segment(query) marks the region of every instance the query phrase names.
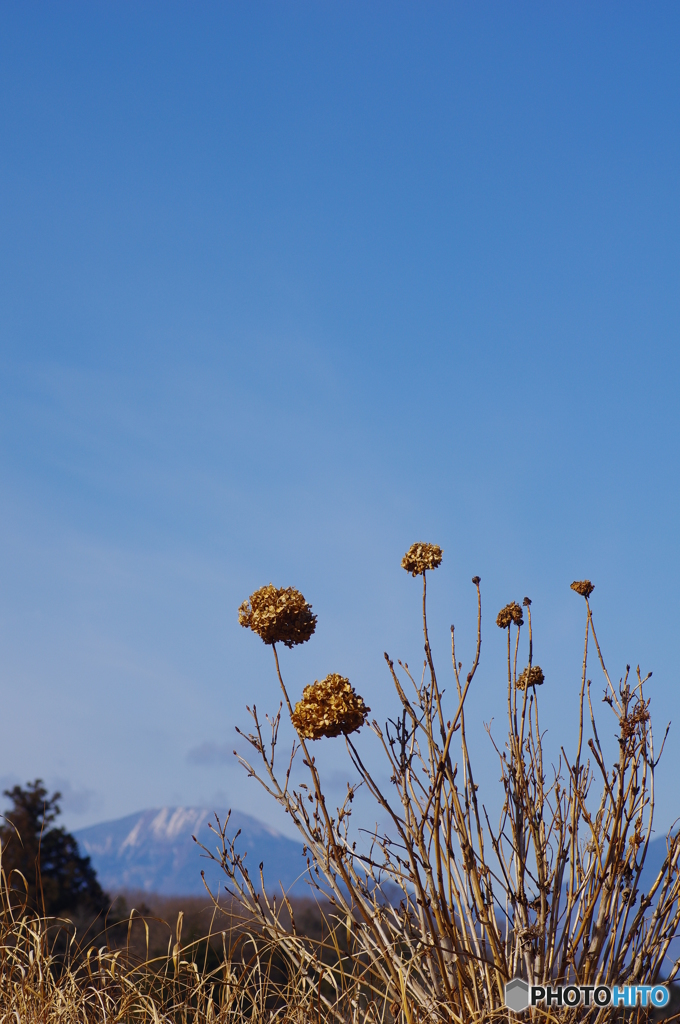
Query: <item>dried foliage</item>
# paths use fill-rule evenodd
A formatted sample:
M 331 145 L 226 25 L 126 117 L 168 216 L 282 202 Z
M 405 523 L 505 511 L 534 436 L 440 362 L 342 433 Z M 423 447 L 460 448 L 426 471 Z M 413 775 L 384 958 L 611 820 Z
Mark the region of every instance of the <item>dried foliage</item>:
M 318 992 L 312 990 L 299 970 L 292 969 L 275 943 L 258 933 L 255 919 L 232 914 L 233 907 L 213 908 L 211 928 L 203 938 L 185 940 L 186 924 L 181 910 L 172 924 L 132 911 L 127 921 L 120 922 L 113 929 L 101 919 L 100 932 L 81 941 L 71 921 L 16 911 L 8 900 L 6 876 L 0 875 L 0 1021 L 16 1024 L 273 1024 L 304 1024 L 320 1022 Z M 389 1013 L 386 1003 L 373 1005 L 370 1014 L 358 1013 L 349 996 L 337 1004 L 345 1019 L 361 1024 L 388 1023 Z M 313 944 L 320 962 L 333 962 L 343 937 L 325 927 L 325 938 Z M 166 950 L 155 950 L 148 940 L 155 930 L 166 933 Z
M 428 570 L 434 570 L 441 564 L 443 555 L 442 549 L 437 545 L 419 542 L 412 545 L 402 559 L 401 566 L 413 576 L 422 575 Z
M 370 710 L 365 704 L 361 696 L 356 694 L 348 679 L 334 672 L 323 679 L 305 687 L 302 698 L 295 706 L 292 716 L 292 722 L 299 736 L 314 740 L 324 737 L 334 737 L 342 734 L 347 735 L 358 730 L 364 723 Z
M 360 750 L 353 735 L 344 736 L 349 765 L 360 781 L 348 784 L 346 800 L 334 810 L 327 802 L 319 769 L 302 734 L 280 766 L 277 746 L 283 706 L 296 721 L 273 643 L 276 672 L 284 698 L 277 714 L 264 722 L 252 707 L 253 732 L 245 736 L 255 755 L 250 761 L 238 755 L 245 768 L 286 811 L 299 831 L 308 859 L 308 883 L 334 906 L 334 936 L 347 935 L 330 966 L 285 917 L 286 899 L 278 903 L 266 896 L 265 875 L 251 872 L 227 821 L 217 826 L 218 852 L 205 851 L 222 862 L 229 891 L 284 954 L 307 995 L 318 997 L 318 1019 L 347 1020 L 347 1004 L 366 1017 L 386 1005 L 399 1021 L 457 1024 L 506 1019 L 504 984 L 517 975 L 534 984 L 650 984 L 675 978 L 680 964 L 670 952 L 680 921 L 679 837 L 668 834 L 666 862 L 644 893 L 640 881 L 653 824 L 655 774 L 660 755 L 655 749 L 645 689 L 649 676 L 626 671 L 617 686 L 610 679 L 598 642 L 591 609 L 587 603 L 581 679 L 575 682 L 571 707 L 578 733 L 571 756 L 562 747 L 556 764 L 545 765 L 536 686 L 544 676 L 533 660 L 531 601 L 505 606 L 496 620 L 507 632 L 507 736 L 499 743 L 488 733 L 499 762 L 503 797 L 500 818 L 494 827 L 478 793 L 466 732 L 465 702 L 479 665 L 482 635 L 480 579 L 473 578 L 477 594 L 477 646 L 468 672 L 462 671 L 451 627 L 452 683 L 443 689 L 436 673 L 428 636 L 425 569 L 435 566 L 423 545 L 414 545 L 402 564 L 415 575 L 423 574 L 422 616 L 425 656 L 422 675 L 384 655 L 396 698 L 396 711 L 383 727 L 373 720 L 371 728 L 388 769 L 389 785 L 373 770 L 377 751 Z M 603 677 L 604 697 L 618 741 L 617 760 L 608 767 L 595 722 L 587 660 L 593 644 Z M 614 1007 L 554 1007 L 535 1011 L 536 1020 L 609 1022 L 618 1017 Z M 380 822 L 366 843 L 351 826 L 354 795 L 360 785 L 372 796 Z M 628 1010 L 627 1020 L 646 1020 L 647 1010 Z M 528 652 L 523 673 L 516 673 L 520 647 Z M 577 592 L 590 595 L 593 584 L 583 582 Z
M 421 676 L 385 655 L 397 708 L 383 728 L 373 720 L 371 730 L 388 768 L 390 783 L 383 786 L 353 734 L 370 711 L 345 678 L 334 674 L 306 688 L 294 710 L 281 674 L 276 643 L 293 646 L 312 635 L 315 619 L 303 597 L 295 590 L 257 592 L 241 608 L 242 621 L 271 645 L 285 705 L 299 737 L 280 769 L 277 754 L 283 702 L 269 723 L 267 740 L 256 708 L 249 709 L 255 730 L 246 737 L 257 757 L 242 764 L 286 811 L 300 832 L 310 885 L 318 897 L 323 926 L 322 937 L 307 934 L 285 892 L 277 901 L 265 883 L 264 866 L 252 872 L 227 820 L 214 825 L 217 849 L 204 851 L 222 864 L 239 917 L 225 917 L 217 899 L 208 937 L 183 942 L 181 912 L 164 954 L 149 948 L 149 923 L 131 911 L 123 944 L 110 942 L 110 932 L 80 945 L 70 923 L 40 918 L 15 902 L 19 887 L 0 870 L 0 1019 L 27 1024 L 134 1024 L 138 1021 L 159 1024 L 333 1024 L 478 1024 L 508 1020 L 502 993 L 508 979 L 519 976 L 534 984 L 652 984 L 675 979 L 680 966 L 671 946 L 680 925 L 680 837 L 668 834 L 666 858 L 656 877 L 642 889 L 641 878 L 653 825 L 655 775 L 661 752 L 655 752 L 646 675 L 627 669 L 616 686 L 606 669 L 588 602 L 581 676 L 573 688 L 578 741 L 571 756 L 562 747 L 556 765 L 545 765 L 536 687 L 545 681 L 533 658 L 534 642 L 530 600 L 505 606 L 499 618 L 507 634 L 507 736 L 499 744 L 487 729 L 499 763 L 503 796 L 499 822 L 494 826 L 479 795 L 467 741 L 465 703 L 479 666 L 482 632 L 480 579 L 476 576 L 477 620 L 475 654 L 465 674 L 451 628 L 452 682 L 446 694 L 435 670 L 427 627 L 426 576 L 423 571 L 422 617 L 425 657 Z M 341 807 L 330 808 L 307 739 L 341 734 L 354 776 Z M 603 676 L 604 698 L 619 747 L 615 762 L 607 765 L 594 716 L 588 662 L 592 646 Z M 616 1007 L 554 1007 L 534 1010 L 534 1021 L 606 1024 L 624 1016 Z M 366 843 L 352 824 L 353 801 L 359 785 L 373 798 L 380 821 Z M 635 1024 L 655 1015 L 638 1007 L 624 1013 Z M 525 670 L 516 672 L 520 648 L 528 653 Z
M 540 666 L 527 666 L 517 678 L 517 689 L 524 690 L 529 686 L 535 686 L 544 684 L 544 675 Z
M 518 627 L 524 624 L 522 608 L 515 602 L 511 602 L 500 610 L 497 616 L 496 621 L 497 626 L 502 629 L 510 628 L 513 623 Z
M 583 580 L 581 581 L 574 581 L 571 585 L 571 589 L 588 600 L 594 589 L 594 585 L 588 580 Z
M 270 584 L 255 591 L 239 608 L 239 623 L 255 632 L 268 645 L 280 642 L 289 648 L 308 641 L 315 631 L 317 618 L 300 592 L 293 587 L 277 589 Z

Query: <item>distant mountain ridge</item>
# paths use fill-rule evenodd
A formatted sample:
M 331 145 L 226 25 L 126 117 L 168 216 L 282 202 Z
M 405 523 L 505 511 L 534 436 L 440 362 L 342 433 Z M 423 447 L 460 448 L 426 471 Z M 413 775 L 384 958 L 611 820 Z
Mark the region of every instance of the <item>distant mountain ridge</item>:
M 140 890 L 167 895 L 202 895 L 206 892 L 201 876 L 202 869 L 213 892 L 223 887 L 226 877 L 217 863 L 211 862 L 193 840 L 192 835 L 211 850 L 216 851 L 217 838 L 208 826 L 215 823 L 215 811 L 199 807 L 165 807 L 147 810 L 73 832 L 82 852 L 90 856 L 102 887 L 111 894 L 124 890 Z M 259 864 L 263 861 L 265 882 L 268 892 L 280 892 L 279 880 L 286 890 L 302 895 L 310 892 L 303 878 L 307 860 L 302 856 L 302 842 L 290 839 L 268 825 L 244 813 L 233 811 L 227 833 L 231 838 L 241 829 L 236 848 L 246 855 L 246 866 L 259 888 Z M 645 867 L 640 882 L 640 892 L 646 892 L 660 869 L 666 854 L 666 838 L 659 836 L 650 842 Z M 222 822 L 228 811 L 216 810 Z
M 169 895 L 200 895 L 206 892 L 201 875 L 202 869 L 212 890 L 223 887 L 226 877 L 218 864 L 212 863 L 193 840 L 192 835 L 212 851 L 216 851 L 218 839 L 209 828 L 209 822 L 215 823 L 215 811 L 199 807 L 165 807 L 145 810 L 122 818 L 101 823 L 73 832 L 81 851 L 90 856 L 102 887 L 112 894 L 123 890 L 140 890 Z M 246 854 L 246 865 L 259 888 L 259 863 L 263 862 L 267 892 L 280 892 L 279 880 L 286 889 L 301 893 L 306 891 L 305 882 L 299 878 L 307 866 L 302 854 L 302 843 L 290 839 L 271 827 L 244 813 L 233 811 L 227 833 L 231 838 L 241 829 L 236 849 Z M 222 822 L 228 811 L 216 810 Z

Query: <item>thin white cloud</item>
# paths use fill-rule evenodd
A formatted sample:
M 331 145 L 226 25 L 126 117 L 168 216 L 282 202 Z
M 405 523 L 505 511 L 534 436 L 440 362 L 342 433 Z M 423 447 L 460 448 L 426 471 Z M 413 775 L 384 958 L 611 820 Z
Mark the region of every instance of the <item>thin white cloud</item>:
M 201 766 L 214 766 L 232 763 L 234 759 L 233 744 L 204 741 L 204 742 L 190 749 L 187 754 L 187 761 L 191 764 Z

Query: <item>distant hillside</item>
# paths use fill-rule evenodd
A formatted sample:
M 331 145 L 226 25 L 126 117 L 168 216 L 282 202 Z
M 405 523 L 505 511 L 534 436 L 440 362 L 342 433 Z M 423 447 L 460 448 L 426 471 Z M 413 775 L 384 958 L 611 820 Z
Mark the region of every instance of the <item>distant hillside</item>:
M 654 882 L 663 865 L 667 852 L 667 840 L 665 834 L 660 834 L 655 838 L 650 840 L 644 867 L 641 877 L 639 886 L 641 892 L 646 893 Z
M 205 870 L 207 880 L 213 890 L 226 878 L 220 868 L 208 860 L 192 839 L 192 833 L 208 848 L 215 850 L 218 841 L 207 825 L 214 820 L 214 812 L 204 808 L 165 807 L 141 812 L 74 832 L 83 853 L 89 854 L 103 888 L 111 893 L 135 889 L 167 895 L 205 894 L 200 872 Z M 246 863 L 250 872 L 259 880 L 259 863 L 263 860 L 266 885 L 269 892 L 280 892 L 279 879 L 287 890 L 294 886 L 293 891 L 302 896 L 310 891 L 301 876 L 306 866 L 301 844 L 284 836 L 269 826 L 243 813 L 233 811 L 228 832 L 233 836 L 240 828 L 239 849 L 247 854 Z M 663 863 L 666 851 L 666 839 L 661 836 L 651 841 L 640 888 L 645 893 Z M 227 812 L 218 810 L 221 821 Z
M 214 812 L 204 808 L 167 807 L 148 810 L 79 830 L 74 833 L 82 851 L 90 856 L 102 887 L 112 894 L 126 888 L 171 895 L 205 894 L 201 875 L 202 868 L 213 891 L 226 878 L 219 866 L 211 862 L 192 839 L 193 834 L 211 850 L 216 850 L 217 838 L 208 828 L 209 821 L 215 822 Z M 302 855 L 302 844 L 283 836 L 274 829 L 243 813 L 233 812 L 228 832 L 231 837 L 241 830 L 237 848 L 247 853 L 246 864 L 250 873 L 259 881 L 259 863 L 263 861 L 267 891 L 280 892 L 279 879 L 287 890 L 294 884 L 307 865 Z M 307 890 L 304 881 L 298 881 L 294 891 L 303 895 Z M 227 812 L 217 810 L 222 821 Z

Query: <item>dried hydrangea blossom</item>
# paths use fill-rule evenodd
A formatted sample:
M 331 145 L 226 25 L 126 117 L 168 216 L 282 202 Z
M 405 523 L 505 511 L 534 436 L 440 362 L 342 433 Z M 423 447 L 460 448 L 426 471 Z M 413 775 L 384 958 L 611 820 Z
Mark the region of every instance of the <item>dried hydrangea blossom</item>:
M 507 628 L 514 622 L 518 626 L 523 625 L 523 617 L 522 608 L 516 602 L 512 602 L 502 608 L 498 614 L 496 621 L 497 626 L 502 629 Z
M 526 689 L 527 685 L 531 686 L 542 685 L 544 682 L 544 674 L 540 666 L 532 666 L 531 668 L 527 667 L 520 675 L 517 680 L 517 689 L 522 690 Z
M 442 550 L 439 546 L 426 543 L 414 543 L 402 558 L 401 565 L 405 570 L 414 576 L 421 575 L 427 570 L 435 570 L 441 563 L 443 554 Z
M 314 634 L 317 618 L 301 593 L 294 588 L 276 588 L 271 583 L 257 590 L 239 606 L 239 623 L 244 627 L 252 629 L 268 645 L 280 642 L 289 648 L 307 641 Z
M 594 589 L 594 585 L 588 580 L 584 580 L 580 581 L 574 581 L 571 585 L 571 589 L 587 599 Z
M 326 678 L 305 687 L 302 698 L 295 706 L 292 716 L 293 725 L 301 737 L 314 740 L 324 737 L 334 737 L 342 734 L 346 735 L 359 729 L 364 723 L 370 710 L 365 704 L 361 696 L 356 694 L 348 679 L 332 672 Z

